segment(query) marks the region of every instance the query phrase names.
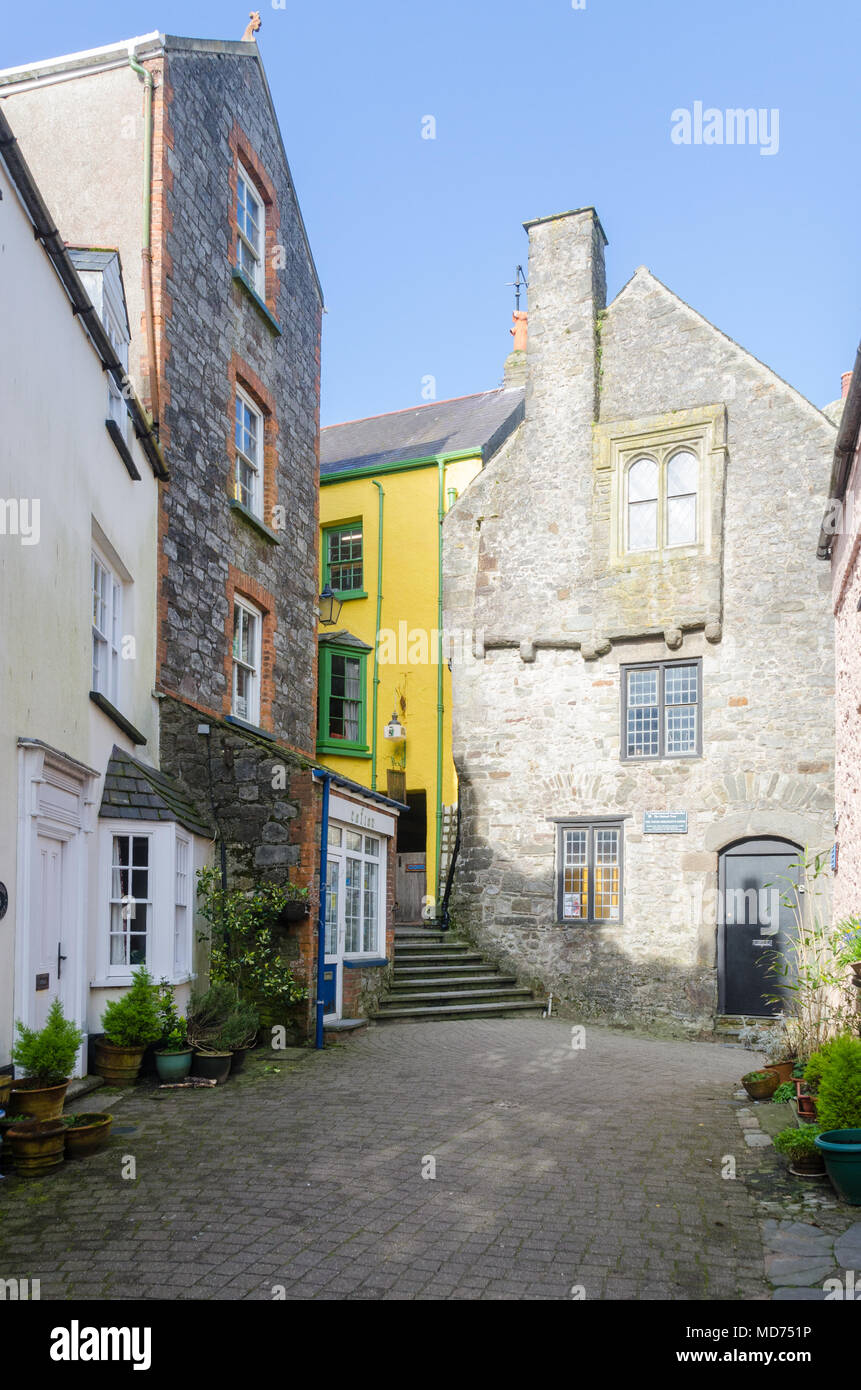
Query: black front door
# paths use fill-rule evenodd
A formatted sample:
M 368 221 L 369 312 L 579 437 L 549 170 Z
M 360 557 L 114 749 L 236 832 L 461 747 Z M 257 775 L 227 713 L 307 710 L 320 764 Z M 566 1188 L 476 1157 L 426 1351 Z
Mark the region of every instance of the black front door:
M 784 840 L 749 839 L 729 848 L 720 855 L 718 928 L 720 1012 L 731 1015 L 773 1016 L 781 1011 L 782 1003 L 767 996 L 784 993 L 786 978 L 770 969 L 778 955 L 785 951 L 794 929 L 794 915 L 787 899 L 793 900 L 792 885 L 799 882 L 798 860 L 802 851 Z

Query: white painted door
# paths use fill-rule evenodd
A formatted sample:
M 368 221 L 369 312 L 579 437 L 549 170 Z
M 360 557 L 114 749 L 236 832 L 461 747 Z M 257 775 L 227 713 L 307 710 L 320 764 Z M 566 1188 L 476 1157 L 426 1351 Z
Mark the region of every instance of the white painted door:
M 59 997 L 69 1017 L 64 996 L 62 970 L 64 954 L 68 959 L 72 943 L 68 941 L 64 906 L 68 896 L 68 886 L 65 881 L 67 842 L 40 832 L 36 839 L 36 852 L 33 865 L 32 905 L 33 953 L 31 958 L 32 1026 L 40 1028 L 44 1025 L 52 1000 Z

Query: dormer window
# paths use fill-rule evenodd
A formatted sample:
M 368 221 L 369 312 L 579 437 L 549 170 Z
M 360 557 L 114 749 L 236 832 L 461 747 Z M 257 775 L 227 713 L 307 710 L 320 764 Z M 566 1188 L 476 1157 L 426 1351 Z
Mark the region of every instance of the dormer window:
M 120 260 L 117 252 L 70 247 L 69 254 L 84 286 L 101 320 L 103 328 L 124 371 L 128 374 L 130 333 Z M 128 440 L 128 410 L 121 391 L 112 374 L 107 372 L 107 419 L 113 421 L 119 429 L 124 441 Z
M 264 204 L 249 176 L 240 163 L 237 176 L 237 266 L 251 289 L 263 299 L 265 293 L 263 255 L 265 240 L 265 211 Z

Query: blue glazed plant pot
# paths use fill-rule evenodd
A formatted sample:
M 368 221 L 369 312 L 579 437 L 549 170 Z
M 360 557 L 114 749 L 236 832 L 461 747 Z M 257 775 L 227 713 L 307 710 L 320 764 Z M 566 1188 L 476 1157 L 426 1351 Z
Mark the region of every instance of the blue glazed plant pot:
M 157 1072 L 160 1080 L 167 1082 L 175 1082 L 184 1079 L 190 1072 L 192 1061 L 192 1049 L 188 1048 L 181 1051 L 159 1051 L 155 1053 L 155 1060 Z
M 828 1175 L 839 1196 L 850 1205 L 861 1206 L 861 1129 L 827 1130 L 814 1139 L 823 1155 Z

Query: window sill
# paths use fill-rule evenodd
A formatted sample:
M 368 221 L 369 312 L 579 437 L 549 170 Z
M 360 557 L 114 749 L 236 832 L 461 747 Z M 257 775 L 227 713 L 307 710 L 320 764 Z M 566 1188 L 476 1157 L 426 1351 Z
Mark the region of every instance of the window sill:
M 122 431 L 114 419 L 108 417 L 105 421 L 106 429 L 130 477 L 135 481 L 140 481 L 141 477 Z
M 229 724 L 263 738 L 273 743 L 277 741 L 275 734 L 256 725 L 231 714 L 224 717 L 225 721 Z
M 89 987 L 102 989 L 115 988 L 128 988 L 134 984 L 132 974 L 113 977 L 101 977 L 90 980 Z M 188 972 L 177 976 L 169 976 L 165 977 L 168 983 L 175 987 L 193 983 L 196 977 Z
M 387 958 L 374 955 L 363 958 L 359 957 L 343 958 L 343 964 L 345 969 L 353 969 L 380 968 L 388 966 L 389 962 Z
M 316 745 L 316 753 L 341 756 L 359 759 L 370 760 L 372 756 L 366 745 L 357 745 L 336 742 L 334 743 L 318 741 Z
M 246 278 L 239 269 L 234 268 L 232 274 L 233 281 L 237 283 L 254 304 L 263 317 L 272 331 L 278 336 L 282 336 L 282 329 L 279 323 L 255 289 L 251 286 Z
M 551 924 L 555 927 L 567 929 L 577 927 L 598 928 L 611 926 L 616 927 L 625 925 L 623 919 L 605 919 L 593 921 L 575 918 L 571 919 L 558 920 Z
M 367 599 L 369 594 L 365 591 L 335 591 L 335 596 L 337 600 L 343 603 L 355 600 Z
M 88 693 L 90 700 L 128 736 L 134 744 L 141 746 L 146 745 L 147 739 L 102 693 L 92 690 Z
M 263 538 L 273 545 L 280 545 L 280 539 L 277 534 L 268 527 L 262 520 L 236 499 L 230 498 L 229 503 L 230 509 L 236 515 L 241 518 L 249 525 Z
M 662 763 L 672 761 L 692 762 L 702 760 L 705 754 L 699 751 L 694 753 L 668 754 L 653 757 L 645 756 L 634 756 L 620 753 L 620 762 L 631 765 L 647 765 L 651 766 Z

